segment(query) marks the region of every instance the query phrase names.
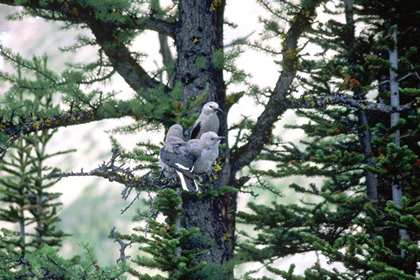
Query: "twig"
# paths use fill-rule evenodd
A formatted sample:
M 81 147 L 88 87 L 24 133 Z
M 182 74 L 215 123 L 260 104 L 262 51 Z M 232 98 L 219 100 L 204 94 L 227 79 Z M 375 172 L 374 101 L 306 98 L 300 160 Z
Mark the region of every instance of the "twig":
M 145 238 L 147 235 L 147 234 L 149 227 L 150 222 L 152 219 L 152 218 L 157 212 L 155 208 L 154 200 L 148 188 L 146 188 L 151 205 L 150 206 L 150 213 L 146 221 L 146 225 L 144 231 Z
M 128 206 L 122 210 L 121 209 L 121 214 L 125 213 L 132 205 L 136 200 L 138 200 L 141 193 L 141 192 L 137 190 L 137 192 L 136 197 L 132 200 Z M 130 189 L 129 194 L 131 191 Z M 147 190 L 148 192 L 148 189 Z
M 120 246 L 120 250 L 119 248 L 120 253 L 120 257 L 116 260 L 117 262 L 117 263 L 122 260 L 127 259 L 131 257 L 130 255 L 125 255 L 125 250 L 127 247 L 131 247 L 132 244 L 136 242 L 133 240 L 131 240 L 127 243 L 123 242 L 119 236 L 115 233 L 116 227 L 114 225 L 110 232 L 110 236 L 114 238 L 114 242 L 117 242 Z

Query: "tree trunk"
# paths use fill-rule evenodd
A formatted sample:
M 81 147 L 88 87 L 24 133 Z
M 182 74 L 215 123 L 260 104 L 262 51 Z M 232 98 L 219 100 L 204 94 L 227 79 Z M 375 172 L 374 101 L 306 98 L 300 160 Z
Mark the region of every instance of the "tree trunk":
M 184 104 L 190 99 L 195 99 L 208 89 L 208 93 L 201 105 L 209 101 L 216 101 L 225 111 L 224 100 L 226 94 L 223 76 L 223 68 L 219 65 L 214 65 L 212 59 L 216 55 L 223 55 L 223 17 L 225 2 L 208 0 L 204 1 L 183 0 L 179 1 L 179 22 L 175 40 L 178 55 L 177 60 L 176 81 L 181 82 Z M 205 196 L 200 199 L 195 196 L 187 195 L 183 196 L 184 220 L 184 226 L 188 229 L 195 227 L 200 228 L 200 233 L 188 246 L 204 250 L 203 254 L 197 256 L 198 261 L 204 261 L 217 267 L 233 258 L 235 225 L 235 220 L 231 213 L 236 210 L 236 194 L 231 195 Z M 218 173 L 218 178 L 210 183 L 210 188 L 216 190 L 228 184 L 229 162 L 225 162 L 222 166 L 223 170 Z M 219 135 L 227 136 L 227 114 L 220 114 L 220 124 Z M 218 279 L 230 279 L 233 274 L 232 268 L 224 272 L 218 272 Z M 225 141 L 226 147 L 220 154 L 223 158 L 227 158 L 229 154 L 229 149 L 226 137 Z M 191 113 L 197 113 L 201 110 L 201 106 L 197 106 Z
M 390 34 L 393 39 L 393 45 L 389 49 L 390 75 L 390 99 L 392 107 L 397 108 L 400 106 L 399 88 L 398 75 L 397 73 L 398 69 L 398 60 L 397 37 L 397 29 L 395 25 L 390 28 L 393 29 Z M 401 180 L 395 180 L 392 185 L 392 195 L 393 201 L 397 206 L 401 207 L 401 200 L 403 196 L 403 188 Z M 391 114 L 391 118 L 390 123 L 391 127 L 396 125 L 398 123 L 400 116 L 400 112 L 396 112 Z M 400 147 L 400 130 L 395 130 L 394 135 L 393 143 L 398 147 Z M 410 239 L 408 232 L 404 229 L 399 229 L 399 236 L 400 240 L 406 239 Z M 401 256 L 405 256 L 405 250 L 401 248 Z
M 369 167 L 376 168 L 375 164 L 372 159 L 372 154 L 371 135 L 370 133 L 368 119 L 366 111 L 362 110 L 358 110 L 357 113 L 359 126 L 363 126 L 367 127 L 361 132 L 360 140 L 362 148 L 362 151 L 365 156 L 365 162 Z M 349 49 L 354 48 L 355 34 L 354 18 L 353 7 L 353 0 L 344 0 L 345 13 L 346 17 L 347 29 L 346 47 Z M 377 200 L 378 198 L 378 190 L 377 192 L 378 181 L 375 174 L 365 170 L 366 190 L 367 195 L 370 199 Z M 354 92 L 356 98 L 362 98 L 361 93 Z M 356 64 L 352 61 L 349 61 L 350 65 L 354 66 Z

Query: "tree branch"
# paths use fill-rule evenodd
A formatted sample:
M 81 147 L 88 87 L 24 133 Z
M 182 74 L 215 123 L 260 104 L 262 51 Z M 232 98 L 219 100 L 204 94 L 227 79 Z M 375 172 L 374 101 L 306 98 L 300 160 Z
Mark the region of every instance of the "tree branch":
M 387 105 L 383 103 L 371 102 L 364 100 L 359 100 L 354 98 L 353 96 L 340 93 L 334 93 L 334 95 L 329 95 L 316 97 L 312 97 L 308 98 L 304 97 L 299 99 L 289 99 L 285 100 L 287 107 L 291 109 L 294 108 L 300 109 L 309 108 L 325 108 L 329 105 L 338 105 L 354 110 L 377 111 L 385 113 L 389 113 L 400 112 L 414 108 L 414 101 L 395 107 L 396 106 Z
M 3 4 L 11 6 L 31 8 L 38 16 L 48 20 L 69 22 L 79 24 L 98 21 L 98 17 L 95 13 L 95 7 L 87 5 L 82 6 L 76 1 L 65 1 L 66 5 L 59 3 L 54 3 L 42 4 L 41 1 L 28 1 L 25 3 L 20 1 L 8 0 L 0 0 L 0 4 Z M 164 20 L 165 19 L 149 18 L 141 18 L 134 16 L 132 12 L 128 11 L 124 14 L 119 10 L 119 17 L 122 18 L 114 29 L 118 28 L 122 28 L 126 30 L 149 30 L 157 32 L 173 38 L 175 31 L 175 24 Z M 43 11 L 54 12 L 51 14 L 41 13 Z M 111 9 L 108 12 L 112 14 L 116 11 Z M 112 21 L 113 25 L 118 22 Z M 109 17 L 111 21 L 113 17 Z M 106 24 L 110 22 L 102 22 Z
M 132 117 L 143 122 L 158 122 L 168 126 L 171 120 L 174 117 L 171 112 L 166 113 L 159 117 L 150 113 L 156 108 L 153 107 L 142 110 L 135 106 L 132 106 L 132 100 L 122 101 L 116 102 L 112 100 L 105 103 L 90 105 L 91 110 L 83 110 L 40 118 L 32 116 L 27 117 L 21 116 L 18 123 L 13 117 L 8 121 L 0 117 L 0 135 L 3 139 L 8 137 L 8 139 L 4 141 L 0 147 L 0 160 L 4 157 L 7 149 L 17 140 L 22 136 L 30 134 L 39 131 L 56 128 L 84 124 L 107 119 L 120 118 L 128 116 Z
M 104 162 L 97 168 L 87 172 L 82 171 L 78 172 L 69 172 L 51 173 L 45 176 L 45 178 L 57 178 L 58 181 L 65 177 L 84 176 L 92 176 L 101 177 L 107 179 L 111 182 L 117 182 L 124 185 L 126 188 L 122 191 L 123 199 L 131 189 L 144 190 L 151 188 L 157 189 L 178 187 L 179 183 L 174 180 L 163 181 L 149 176 L 151 172 L 149 172 L 142 176 L 138 176 L 134 174 L 133 169 L 129 168 L 123 168 L 123 165 L 117 166 L 115 164 L 117 157 L 120 155 L 118 149 L 112 149 L 112 157 L 108 162 Z
M 120 257 L 116 260 L 117 262 L 117 263 L 122 260 L 130 258 L 131 256 L 125 254 L 125 250 L 127 247 L 131 247 L 132 244 L 135 243 L 135 240 L 129 240 L 131 241 L 127 243 L 123 242 L 121 238 L 115 233 L 116 227 L 114 225 L 110 232 L 110 236 L 114 239 L 114 242 L 117 242 L 120 246 L 120 250 L 119 248 L 120 253 Z
M 22 119 L 19 123 L 15 124 L 12 120 L 8 121 L 0 120 L 0 133 L 5 134 L 10 137 L 2 147 L 0 147 L 0 160 L 4 157 L 7 149 L 18 139 L 22 136 L 33 133 L 37 131 L 82 124 L 89 123 L 95 121 L 106 119 L 133 115 L 133 111 L 129 107 L 123 108 L 117 106 L 115 108 L 118 113 L 106 116 L 98 114 L 98 110 L 93 110 L 81 111 L 73 113 L 64 113 L 60 115 L 46 117 L 41 119 Z
M 246 165 L 250 164 L 253 159 L 260 153 L 265 144 L 269 143 L 271 133 L 274 124 L 283 113 L 289 108 L 290 102 L 286 102 L 290 86 L 296 75 L 298 64 L 298 41 L 306 28 L 310 25 L 315 12 L 315 8 L 323 1 L 316 1 L 310 1 L 306 8 L 299 11 L 290 23 L 290 27 L 286 34 L 282 52 L 283 56 L 283 68 L 275 87 L 273 93 L 270 98 L 251 133 L 247 144 L 239 148 L 232 151 L 232 157 L 236 159 L 232 164 L 231 176 L 235 176 L 236 172 Z
M 283 68 L 275 87 L 265 107 L 265 109 L 259 117 L 250 135 L 246 144 L 238 148 L 232 149 L 232 165 L 231 176 L 235 176 L 236 172 L 245 166 L 250 164 L 261 151 L 265 145 L 270 142 L 271 135 L 274 124 L 287 109 L 321 108 L 325 108 L 329 105 L 338 105 L 355 110 L 378 111 L 388 113 L 404 111 L 412 108 L 416 104 L 412 102 L 396 107 L 390 106 L 383 103 L 378 103 L 355 99 L 353 96 L 337 93 L 333 95 L 329 95 L 313 97 L 303 97 L 299 99 L 291 98 L 289 92 L 290 86 L 296 76 L 299 63 L 298 58 L 298 41 L 306 28 L 310 25 L 315 9 L 322 1 L 311 1 L 310 6 L 303 9 L 298 12 L 290 23 L 290 27 L 286 34 L 282 52 L 283 56 L 282 63 Z
M 107 27 L 101 22 L 93 22 L 88 24 L 98 43 L 109 59 L 114 68 L 123 78 L 133 90 L 137 91 L 145 89 L 143 96 L 147 101 L 150 101 L 151 96 L 147 94 L 149 88 L 157 88 L 159 85 L 168 90 L 165 86 L 155 79 L 150 77 L 144 68 L 143 69 L 125 44 L 118 41 L 115 37 L 115 33 L 118 33 L 117 30 L 111 29 Z
M 41 17 L 52 20 L 57 20 L 69 22 L 76 24 L 85 24 L 90 28 L 98 43 L 109 59 L 114 68 L 136 92 L 141 89 L 155 88 L 159 86 L 164 86 L 157 80 L 149 76 L 147 72 L 140 65 L 127 46 L 125 41 L 119 37 L 123 30 L 138 30 L 147 28 L 170 36 L 174 35 L 175 25 L 161 20 L 142 19 L 128 15 L 119 15 L 125 19 L 117 21 L 113 19 L 112 15 L 113 11 L 109 10 L 110 16 L 106 18 L 102 15 L 95 14 L 96 10 L 95 7 L 80 4 L 76 1 L 66 1 L 67 5 L 55 2 L 49 2 L 48 4 L 40 3 L 43 1 L 28 1 L 22 4 L 17 4 L 16 1 L 8 0 L 0 0 L 1 3 L 13 6 L 20 6 L 32 9 Z M 39 11 L 52 12 L 46 14 Z M 146 100 L 150 100 L 148 96 L 144 96 Z

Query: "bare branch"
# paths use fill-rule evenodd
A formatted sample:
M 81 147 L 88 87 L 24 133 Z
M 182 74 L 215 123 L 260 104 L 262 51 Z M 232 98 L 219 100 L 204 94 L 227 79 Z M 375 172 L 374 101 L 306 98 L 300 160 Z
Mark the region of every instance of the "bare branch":
M 146 189 L 151 204 L 150 207 L 150 213 L 146 221 L 146 225 L 144 231 L 145 236 L 146 236 L 148 231 L 150 222 L 155 215 L 157 214 L 157 209 L 156 211 L 154 200 L 150 193 L 149 189 Z
M 122 211 L 121 209 L 121 214 L 125 213 L 133 204 L 134 202 L 140 198 L 140 196 L 141 192 L 138 190 L 136 190 L 136 194 L 135 198 L 131 201 L 129 205 L 127 205 Z M 122 197 L 123 199 L 127 199 L 129 197 L 124 194 L 129 190 L 128 193 L 131 193 L 131 189 L 127 188 L 125 188 L 122 193 Z M 147 189 L 145 190 L 149 193 L 151 192 Z M 150 195 L 149 197 L 151 198 Z
M 135 240 L 132 240 L 127 243 L 123 242 L 119 236 L 115 233 L 116 227 L 117 226 L 113 226 L 110 232 L 110 235 L 113 239 L 114 237 L 114 242 L 117 242 L 120 246 L 120 250 L 119 248 L 120 253 L 120 257 L 116 260 L 117 262 L 117 263 L 122 260 L 130 258 L 131 256 L 125 254 L 125 250 L 127 247 L 131 247 L 132 244 L 135 243 Z
M 130 167 L 123 168 L 123 165 L 117 166 L 115 164 L 117 157 L 120 155 L 118 149 L 112 149 L 113 154 L 108 162 L 104 162 L 97 168 L 84 173 L 83 169 L 79 172 L 69 172 L 51 173 L 45 176 L 45 178 L 57 178 L 58 181 L 65 177 L 86 176 L 92 176 L 101 177 L 107 179 L 111 182 L 117 182 L 126 186 L 122 193 L 123 198 L 127 196 L 127 191 L 132 189 L 141 190 L 148 190 L 149 188 L 156 189 L 178 187 L 179 183 L 176 181 L 171 179 L 164 181 L 154 178 L 150 176 L 151 171 L 142 176 L 137 176 Z

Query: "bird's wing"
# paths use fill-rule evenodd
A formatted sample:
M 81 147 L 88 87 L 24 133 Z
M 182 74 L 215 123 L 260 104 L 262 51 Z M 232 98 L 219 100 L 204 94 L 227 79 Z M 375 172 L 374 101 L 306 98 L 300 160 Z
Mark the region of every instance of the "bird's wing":
M 192 192 L 198 192 L 199 188 L 196 182 L 195 177 L 192 171 L 194 167 L 193 164 L 193 155 L 187 156 L 183 154 L 177 154 L 166 151 L 162 149 L 160 153 L 160 159 L 170 167 L 174 169 L 178 176 L 180 180 L 182 188 L 187 191 Z
M 193 160 L 193 155 L 187 156 L 186 156 L 182 154 L 176 154 L 162 150 L 161 149 L 160 156 L 161 160 L 169 166 L 180 172 L 190 179 L 195 179 L 195 178 L 192 172 L 194 163 Z
M 198 135 L 201 128 L 201 122 L 198 122 L 194 127 L 191 133 L 191 135 L 190 139 L 196 139 Z

